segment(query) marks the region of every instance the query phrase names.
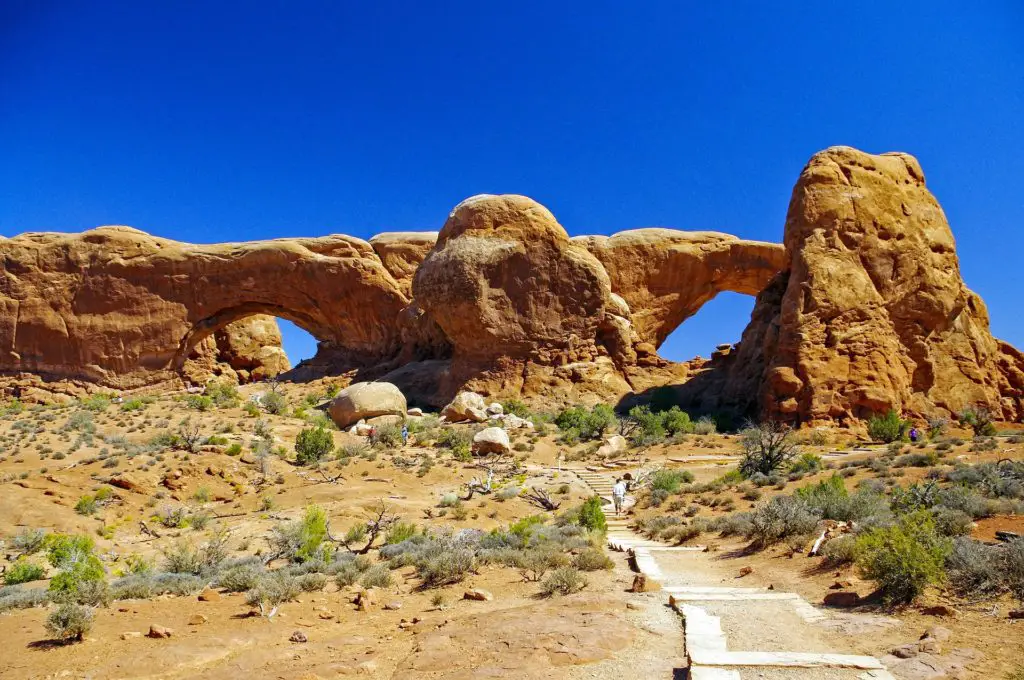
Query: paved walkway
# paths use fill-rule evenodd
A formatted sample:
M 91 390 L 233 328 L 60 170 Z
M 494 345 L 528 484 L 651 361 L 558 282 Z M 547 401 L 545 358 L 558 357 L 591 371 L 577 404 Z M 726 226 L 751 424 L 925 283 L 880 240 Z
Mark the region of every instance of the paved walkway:
M 832 648 L 833 643 L 815 623 L 829 618 L 828 612 L 812 605 L 797 594 L 758 588 L 725 587 L 711 583 L 699 566 L 699 561 L 708 559 L 702 546 L 670 546 L 644 538 L 630 529 L 626 516 L 616 517 L 610 504 L 605 508 L 608 519 L 608 544 L 611 549 L 628 553 L 635 570 L 661 585 L 669 603 L 682 617 L 690 680 L 744 680 L 751 678 L 778 680 L 894 680 L 880 661 L 870 656 L 839 653 Z M 586 471 L 572 470 L 600 496 L 609 495 L 613 476 Z M 628 507 L 635 500 L 627 498 Z

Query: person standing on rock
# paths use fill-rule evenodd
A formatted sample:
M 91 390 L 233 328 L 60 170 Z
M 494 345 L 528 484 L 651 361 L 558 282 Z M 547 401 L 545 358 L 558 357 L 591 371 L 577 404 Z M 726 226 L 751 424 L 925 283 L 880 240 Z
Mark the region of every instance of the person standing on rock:
M 624 504 L 627 488 L 626 482 L 623 479 L 619 478 L 613 487 L 612 492 L 612 497 L 616 515 L 618 515 Z

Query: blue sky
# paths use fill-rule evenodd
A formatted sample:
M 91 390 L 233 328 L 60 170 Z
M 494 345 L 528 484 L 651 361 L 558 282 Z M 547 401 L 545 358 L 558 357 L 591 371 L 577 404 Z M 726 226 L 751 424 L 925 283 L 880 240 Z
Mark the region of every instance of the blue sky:
M 1024 243 L 1024 4 L 1013 2 L 704 3 L 666 2 L 367 3 L 363 2 L 48 2 L 8 0 L 0 4 L 0 235 L 30 230 L 75 231 L 110 223 L 128 224 L 163 236 L 202 243 L 340 232 L 365 237 L 384 230 L 438 229 L 453 205 L 473 193 L 523 193 L 547 204 L 571 234 L 604 233 L 644 226 L 721 230 L 749 238 L 779 241 L 792 184 L 811 153 L 831 145 L 848 144 L 873 152 L 900 150 L 916 154 L 954 229 L 965 281 L 988 302 L 994 333 L 1024 348 L 1024 315 L 1020 315 Z M 672 359 L 708 353 L 719 342 L 740 338 L 753 298 L 723 294 L 677 330 L 662 349 Z M 312 353 L 309 338 L 286 327 L 286 348 L 295 359 Z

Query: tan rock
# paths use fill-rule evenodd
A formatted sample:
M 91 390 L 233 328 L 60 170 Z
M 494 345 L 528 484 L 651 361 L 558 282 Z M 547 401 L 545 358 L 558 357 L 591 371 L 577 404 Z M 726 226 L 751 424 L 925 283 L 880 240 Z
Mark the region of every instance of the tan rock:
M 174 630 L 157 624 L 151 624 L 149 631 L 147 636 L 151 638 L 169 638 L 173 636 Z
M 197 597 L 199 601 L 208 602 L 215 602 L 221 600 L 221 594 L 216 590 L 208 586 L 199 593 Z
M 464 592 L 463 599 L 467 600 L 482 601 L 491 601 L 494 599 L 492 593 L 484 589 L 474 588 Z
M 464 421 L 477 422 L 485 422 L 488 418 L 486 412 L 486 403 L 482 396 L 473 392 L 459 392 L 443 410 L 442 415 L 448 422 L 460 422 Z
M 209 621 L 208 617 L 202 614 L 194 614 L 189 617 L 188 625 L 192 626 L 201 625 L 208 623 Z
M 360 382 L 343 389 L 329 405 L 328 412 L 338 426 L 344 428 L 361 420 L 382 416 L 395 416 L 404 417 L 408 408 L 405 397 L 396 385 L 386 382 Z
M 635 593 L 656 592 L 661 590 L 661 585 L 656 581 L 648 577 L 644 574 L 636 574 L 629 592 Z
M 490 427 L 482 430 L 473 436 L 472 445 L 472 452 L 477 455 L 496 454 L 504 455 L 511 453 L 511 445 L 508 434 L 502 427 Z

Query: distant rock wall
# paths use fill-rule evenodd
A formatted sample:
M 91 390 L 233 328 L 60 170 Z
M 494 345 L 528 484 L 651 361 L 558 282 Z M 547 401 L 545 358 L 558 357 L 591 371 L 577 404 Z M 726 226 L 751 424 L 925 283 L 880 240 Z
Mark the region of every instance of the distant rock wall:
M 1024 361 L 1018 351 L 992 338 L 984 303 L 961 280 L 952 234 L 916 160 L 905 154 L 872 155 L 838 146 L 815 155 L 802 172 L 793 193 L 782 244 L 747 241 L 724 234 L 654 228 L 571 238 L 547 208 L 524 196 L 474 196 L 455 207 L 439 232 L 383 233 L 365 241 L 344 235 L 198 246 L 157 238 L 127 227 L 103 227 L 80 234 L 26 234 L 0 241 L 0 374 L 124 389 L 173 380 L 201 382 L 211 375 L 257 380 L 288 368 L 275 324 L 254 314 L 290 319 L 319 340 L 318 355 L 297 369 L 305 378 L 321 372 L 361 380 L 386 377 L 417 403 L 442 405 L 461 389 L 549 404 L 616 400 L 670 384 L 695 409 L 807 423 L 860 419 L 891 407 L 918 414 L 956 411 L 967 405 L 986 405 L 1007 419 L 1021 416 Z M 751 320 L 737 348 L 720 347 L 710 359 L 676 365 L 657 356 L 657 348 L 676 327 L 722 290 L 758 295 Z

